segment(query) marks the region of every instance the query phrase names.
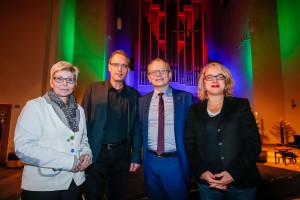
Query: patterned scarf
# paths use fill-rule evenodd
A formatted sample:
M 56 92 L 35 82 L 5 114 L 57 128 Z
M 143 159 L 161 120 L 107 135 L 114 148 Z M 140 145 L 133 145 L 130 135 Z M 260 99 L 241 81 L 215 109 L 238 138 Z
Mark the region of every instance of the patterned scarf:
M 79 123 L 80 122 L 76 121 L 76 111 L 78 107 L 76 99 L 73 93 L 69 95 L 69 97 L 66 104 L 61 100 L 53 90 L 54 89 L 50 89 L 47 94 L 51 100 L 52 101 L 62 110 L 67 120 L 69 126 L 72 131 L 75 132 L 79 131 Z

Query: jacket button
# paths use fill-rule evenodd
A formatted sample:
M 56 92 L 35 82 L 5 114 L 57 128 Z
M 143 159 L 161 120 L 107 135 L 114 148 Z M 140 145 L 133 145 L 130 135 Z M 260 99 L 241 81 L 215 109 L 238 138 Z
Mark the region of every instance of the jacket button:
M 222 142 L 221 142 L 217 145 L 221 146 L 222 144 Z
M 221 130 L 222 129 L 218 129 L 217 132 L 220 132 Z
M 224 160 L 224 157 L 222 155 L 221 160 Z

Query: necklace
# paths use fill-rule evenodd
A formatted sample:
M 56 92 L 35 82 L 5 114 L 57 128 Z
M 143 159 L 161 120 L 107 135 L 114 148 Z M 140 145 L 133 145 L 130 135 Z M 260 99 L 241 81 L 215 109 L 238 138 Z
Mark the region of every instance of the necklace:
M 216 102 L 217 103 L 212 103 L 209 101 L 208 100 L 208 105 L 215 106 L 213 105 L 217 105 L 224 102 L 222 101 L 225 99 L 222 99 Z
M 213 113 L 209 110 L 209 105 L 212 107 L 218 108 L 220 103 L 221 104 L 222 104 L 224 99 L 223 97 L 222 99 L 221 99 L 215 103 L 210 103 L 212 102 L 208 101 L 207 106 L 207 112 L 210 117 L 214 117 L 220 113 L 221 111 L 222 106 L 220 106 L 219 110 L 217 112 Z
M 207 112 L 210 117 L 214 117 L 220 113 L 221 111 L 221 107 L 217 112 L 213 113 L 211 112 L 207 106 Z

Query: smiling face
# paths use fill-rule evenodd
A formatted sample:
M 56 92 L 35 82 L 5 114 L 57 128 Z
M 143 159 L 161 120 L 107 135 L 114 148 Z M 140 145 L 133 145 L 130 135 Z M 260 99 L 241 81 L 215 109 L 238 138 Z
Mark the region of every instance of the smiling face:
M 53 78 L 50 79 L 50 85 L 53 90 L 58 96 L 62 101 L 66 103 L 69 96 L 74 90 L 76 83 L 77 82 L 72 83 L 68 83 L 66 79 L 68 78 L 73 79 L 71 78 L 76 78 L 74 74 L 72 72 L 64 70 L 60 71 L 58 71 L 54 74 Z M 55 79 L 57 78 L 55 77 L 60 77 L 64 79 L 61 83 L 58 83 Z
M 129 70 L 129 66 L 128 59 L 124 56 L 120 54 L 115 54 L 111 59 L 109 65 L 109 71 L 111 76 L 110 79 L 112 83 L 113 84 L 119 82 L 123 82 Z
M 158 59 L 149 64 L 148 69 L 148 78 L 149 80 L 156 90 L 161 91 L 162 91 L 169 86 L 170 78 L 171 80 L 172 75 L 168 66 L 169 65 L 162 60 Z
M 206 89 L 208 97 L 215 96 L 224 96 L 224 92 L 226 84 L 225 83 L 225 76 L 224 76 L 222 71 L 219 70 L 217 66 L 213 66 L 209 68 L 206 70 L 204 77 L 207 77 L 205 78 L 204 79 L 204 88 Z

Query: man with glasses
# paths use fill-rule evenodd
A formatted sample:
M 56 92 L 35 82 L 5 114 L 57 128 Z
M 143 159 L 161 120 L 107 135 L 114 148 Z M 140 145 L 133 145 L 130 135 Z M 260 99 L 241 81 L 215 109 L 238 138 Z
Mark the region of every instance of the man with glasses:
M 90 84 L 87 88 L 83 97 L 82 104 L 86 114 L 88 139 L 93 153 L 93 165 L 87 171 L 86 187 L 87 186 L 86 196 L 88 200 L 98 200 L 103 198 L 104 194 L 105 182 L 108 181 L 108 199 L 120 200 L 125 198 L 126 189 L 129 172 L 134 172 L 140 167 L 140 153 L 142 138 L 140 130 L 138 111 L 138 99 L 140 95 L 136 90 L 125 84 L 124 80 L 129 70 L 130 61 L 128 55 L 123 50 L 116 50 L 111 56 L 109 60 L 108 68 L 111 76 L 109 80 Z
M 183 91 L 177 90 L 169 86 L 172 75 L 169 64 L 160 58 L 156 58 L 148 64 L 148 78 L 154 88 L 154 91 L 140 98 L 139 103 L 139 110 L 143 135 L 143 173 L 146 184 L 148 197 L 151 200 L 165 199 L 176 200 L 189 199 L 189 192 L 188 187 L 190 179 L 189 166 L 184 147 L 184 141 L 185 123 L 189 108 L 193 103 L 193 98 L 191 94 Z

